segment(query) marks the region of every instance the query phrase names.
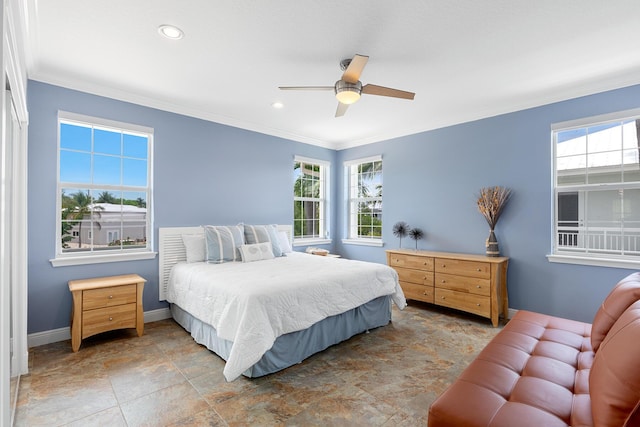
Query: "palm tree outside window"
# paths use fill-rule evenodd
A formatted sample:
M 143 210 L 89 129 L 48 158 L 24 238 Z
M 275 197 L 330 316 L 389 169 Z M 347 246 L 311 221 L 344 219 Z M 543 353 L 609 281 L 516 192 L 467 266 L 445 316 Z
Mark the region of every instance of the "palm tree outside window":
M 327 209 L 328 205 L 327 201 L 329 192 L 328 178 L 329 174 L 329 163 L 323 161 L 295 156 L 293 168 L 294 222 L 294 245 L 296 241 L 306 244 L 313 242 L 319 243 L 329 238 Z
M 367 241 L 381 243 L 382 235 L 383 212 L 382 195 L 383 186 L 382 181 L 382 160 L 381 155 L 369 158 L 356 160 L 345 163 L 348 184 L 349 200 L 348 224 L 349 223 L 348 239 L 356 241 Z
M 114 259 L 116 253 L 132 259 L 146 259 L 153 255 L 151 243 L 147 238 L 152 228 L 151 216 L 148 210 L 151 200 L 151 161 L 153 132 L 150 128 L 59 111 L 58 120 L 58 169 L 57 250 L 53 265 L 71 265 L 69 260 L 92 257 L 94 262 L 106 262 Z M 102 254 L 109 257 L 98 260 Z

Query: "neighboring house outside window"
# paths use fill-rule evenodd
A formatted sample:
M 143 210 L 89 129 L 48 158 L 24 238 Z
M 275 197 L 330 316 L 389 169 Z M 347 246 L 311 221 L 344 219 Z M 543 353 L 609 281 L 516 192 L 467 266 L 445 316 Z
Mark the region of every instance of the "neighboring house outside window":
M 549 257 L 550 261 L 595 265 L 635 268 L 640 267 L 640 109 L 552 125 L 554 152 L 554 207 L 553 252 Z
M 56 258 L 51 261 L 54 266 L 152 258 L 151 233 L 151 158 L 154 129 L 59 111 L 58 120 L 58 165 Z
M 346 243 L 367 245 L 382 246 L 382 223 L 383 219 L 382 198 L 382 156 L 373 157 L 345 162 L 345 170 L 348 199 L 348 237 L 342 241 Z
M 329 163 L 324 161 L 295 156 L 293 166 L 294 226 L 294 246 L 299 246 L 313 244 L 326 244 L 332 242 L 329 238 L 328 206 L 329 192 Z

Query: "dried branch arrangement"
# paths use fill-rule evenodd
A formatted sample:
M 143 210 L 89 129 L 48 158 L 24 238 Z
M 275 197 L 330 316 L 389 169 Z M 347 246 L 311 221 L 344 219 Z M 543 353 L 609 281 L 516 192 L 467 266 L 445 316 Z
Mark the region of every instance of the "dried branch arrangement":
M 505 206 L 511 195 L 511 190 L 505 187 L 496 186 L 494 187 L 486 187 L 481 189 L 477 201 L 478 210 L 485 218 L 490 227 L 493 231 L 503 211 Z

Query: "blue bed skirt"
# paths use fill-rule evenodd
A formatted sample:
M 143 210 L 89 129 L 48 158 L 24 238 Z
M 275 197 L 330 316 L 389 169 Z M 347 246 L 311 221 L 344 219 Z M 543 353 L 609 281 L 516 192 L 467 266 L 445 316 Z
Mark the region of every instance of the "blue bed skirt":
M 348 339 L 353 336 L 371 329 L 386 325 L 391 321 L 391 296 L 382 296 L 342 314 L 329 317 L 316 323 L 307 329 L 286 334 L 277 338 L 272 348 L 254 365 L 242 374 L 247 377 L 258 377 L 279 371 L 293 365 L 301 362 L 308 357 L 329 347 Z M 171 307 L 172 316 L 183 328 L 189 332 L 196 342 L 203 345 L 220 356 L 226 361 L 231 351 L 232 342 L 218 337 L 215 328 L 199 320 L 173 303 Z

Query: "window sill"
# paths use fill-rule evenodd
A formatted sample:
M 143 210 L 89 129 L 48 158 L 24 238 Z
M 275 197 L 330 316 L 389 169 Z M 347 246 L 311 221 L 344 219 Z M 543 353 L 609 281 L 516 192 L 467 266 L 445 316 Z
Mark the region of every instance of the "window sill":
M 92 264 L 115 262 L 131 261 L 153 259 L 157 256 L 157 252 L 137 252 L 133 253 L 102 254 L 98 255 L 72 256 L 49 259 L 53 267 L 57 267 Z
M 384 246 L 384 242 L 382 240 L 366 239 L 342 239 L 342 243 L 345 244 L 354 245 L 367 246 L 380 247 Z
M 312 245 L 320 245 L 331 244 L 333 240 L 329 239 L 315 238 L 309 238 L 307 239 L 295 239 L 293 242 L 293 247 L 307 246 Z
M 610 258 L 597 257 L 599 258 L 576 255 L 564 254 L 551 254 L 546 256 L 549 262 L 593 266 L 609 267 L 616 268 L 633 269 L 635 270 L 640 269 L 640 261 Z

